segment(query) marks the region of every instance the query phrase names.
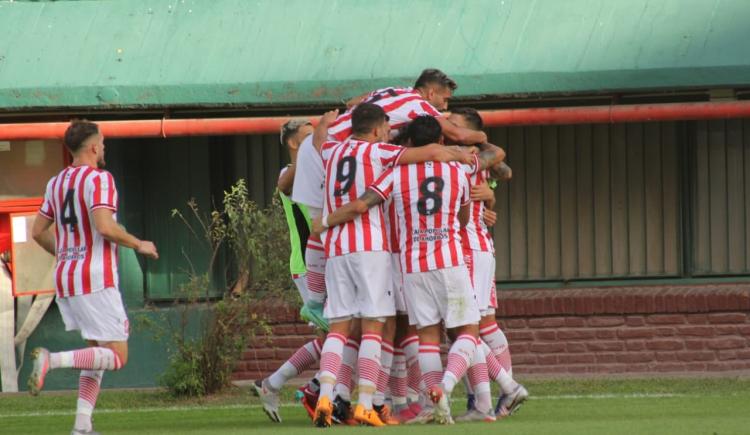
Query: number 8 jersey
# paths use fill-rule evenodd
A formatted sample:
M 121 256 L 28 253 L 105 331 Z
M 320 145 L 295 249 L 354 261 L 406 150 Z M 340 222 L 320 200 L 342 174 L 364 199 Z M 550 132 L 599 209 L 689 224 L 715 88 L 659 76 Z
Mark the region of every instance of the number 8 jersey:
M 55 282 L 58 297 L 76 296 L 118 287 L 117 256 L 117 245 L 106 240 L 94 227 L 92 212 L 100 207 L 116 211 L 118 198 L 113 178 L 109 172 L 86 166 L 66 168 L 48 182 L 43 203 L 38 213 L 55 222 L 56 258 Z
M 458 215 L 460 208 L 470 203 L 470 189 L 467 175 L 460 165 L 453 163 L 427 162 L 423 163 L 398 166 L 384 173 L 370 188 L 385 199 L 391 198 L 399 223 L 399 234 L 402 270 L 406 273 L 415 273 L 459 266 L 464 264 L 462 253 Z
M 385 170 L 397 164 L 399 158 L 405 149 L 400 146 L 384 143 L 373 143 L 352 139 L 341 142 L 325 142 L 321 148 L 321 155 L 326 169 L 325 186 L 325 214 L 329 214 L 344 205 L 355 200 L 365 193 L 368 187 L 378 179 Z M 328 229 L 322 236 L 328 258 L 356 252 L 377 251 L 390 251 L 382 207 L 375 207 L 350 222 Z

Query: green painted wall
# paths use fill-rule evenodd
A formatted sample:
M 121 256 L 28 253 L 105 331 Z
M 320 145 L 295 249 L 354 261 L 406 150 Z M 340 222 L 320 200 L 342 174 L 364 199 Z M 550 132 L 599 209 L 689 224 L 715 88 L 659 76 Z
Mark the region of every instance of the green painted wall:
M 750 27 L 745 24 L 750 12 L 749 1 L 673 0 L 380 0 L 257 0 L 107 0 L 103 1 L 0 2 L 0 108 L 15 111 L 32 108 L 209 105 L 263 105 L 333 103 L 382 85 L 411 84 L 421 69 L 436 65 L 455 77 L 460 85 L 459 96 L 581 92 L 662 88 L 735 86 L 750 84 Z

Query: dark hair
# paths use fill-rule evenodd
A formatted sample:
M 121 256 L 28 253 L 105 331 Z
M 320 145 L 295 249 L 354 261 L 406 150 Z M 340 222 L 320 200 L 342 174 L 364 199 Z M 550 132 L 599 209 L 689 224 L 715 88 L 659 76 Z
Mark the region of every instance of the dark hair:
M 442 134 L 442 129 L 437 119 L 429 115 L 422 115 L 413 120 L 407 127 L 406 134 L 413 147 L 420 147 L 432 143 L 436 143 L 439 141 Z
M 384 122 L 389 120 L 389 118 L 384 111 L 383 108 L 375 104 L 369 103 L 360 103 L 352 112 L 351 121 L 353 134 L 367 134 Z
M 418 78 L 413 88 L 421 88 L 425 87 L 429 84 L 435 84 L 442 87 L 447 88 L 453 91 L 457 89 L 457 83 L 440 70 L 431 68 L 423 70 L 421 74 Z
M 481 117 L 476 109 L 467 107 L 461 108 L 455 108 L 451 110 L 451 114 L 457 114 L 463 116 L 467 122 L 470 128 L 474 130 L 481 131 L 484 127 L 482 118 Z
M 286 145 L 290 137 L 298 132 L 301 127 L 307 125 L 313 124 L 309 121 L 310 120 L 297 118 L 298 119 L 292 119 L 283 124 L 280 130 L 280 141 L 282 145 Z
M 71 153 L 75 153 L 80 150 L 84 142 L 90 137 L 99 133 L 98 125 L 92 122 L 85 120 L 73 120 L 65 132 L 63 141 L 65 146 L 69 149 Z

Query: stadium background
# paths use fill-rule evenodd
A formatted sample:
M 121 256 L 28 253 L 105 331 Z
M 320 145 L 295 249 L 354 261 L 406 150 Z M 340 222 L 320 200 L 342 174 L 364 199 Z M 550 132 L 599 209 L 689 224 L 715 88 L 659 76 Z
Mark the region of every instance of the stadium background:
M 663 1 L 380 1 L 153 1 L 0 2 L 0 25 L 8 37 L 0 41 L 0 123 L 64 121 L 76 115 L 101 120 L 297 115 L 314 115 L 346 98 L 385 85 L 409 85 L 423 67 L 438 66 L 454 77 L 460 86 L 453 104 L 489 109 L 738 101 L 750 98 L 750 47 L 743 43 L 750 32 L 742 19 L 750 13 L 748 2 Z M 750 120 L 731 119 L 593 124 L 582 119 L 577 124 L 500 127 L 490 129 L 491 140 L 506 148 L 515 179 L 497 190 L 499 219 L 495 229 L 501 324 L 507 329 L 517 373 L 704 372 L 750 370 Z M 160 303 L 167 311 L 175 288 L 185 278 L 182 251 L 201 257 L 184 229 L 169 220 L 170 211 L 194 197 L 204 210 L 239 177 L 247 178 L 252 198 L 263 204 L 271 200 L 278 170 L 288 159 L 274 135 L 108 139 L 108 160 L 121 194 L 120 220 L 130 231 L 155 241 L 163 256 L 158 263 L 141 264 L 125 249 L 120 258 L 122 291 L 132 317 L 142 313 L 145 302 Z M 289 310 L 278 310 L 274 344 L 253 343 L 237 367 L 237 379 L 254 378 L 269 371 L 307 339 L 308 330 Z M 106 378 L 105 386 L 152 386 L 166 363 L 166 351 L 144 330 L 132 334 L 130 363 L 120 374 Z M 0 200 L 38 196 L 50 174 L 19 165 L 13 157 L 39 141 L 12 141 L 9 154 L 0 153 Z M 54 304 L 26 346 L 70 347 L 79 342 L 76 334 L 66 334 Z M 78 377 L 60 375 L 50 380 L 51 388 L 74 388 Z M 52 157 L 61 145 L 53 140 L 41 143 Z M 370 27 L 349 28 L 346 23 L 372 20 Z

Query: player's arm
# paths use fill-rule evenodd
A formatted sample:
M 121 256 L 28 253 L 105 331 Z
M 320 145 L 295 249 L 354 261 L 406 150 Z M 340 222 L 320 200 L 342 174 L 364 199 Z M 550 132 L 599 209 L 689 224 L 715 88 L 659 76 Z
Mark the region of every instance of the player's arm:
M 472 186 L 471 189 L 470 196 L 472 201 L 483 201 L 489 209 L 493 209 L 495 205 L 496 200 L 494 191 L 492 190 L 487 182 L 482 183 L 477 185 Z
M 52 232 L 48 231 L 54 221 L 45 216 L 38 214 L 35 219 L 32 228 L 32 237 L 41 247 L 52 255 L 56 255 L 55 237 Z
M 442 133 L 449 139 L 454 142 L 466 145 L 471 145 L 480 143 L 484 143 L 488 140 L 486 133 L 480 131 L 472 130 L 465 128 L 459 127 L 449 121 L 446 116 L 436 117 L 442 128 Z
M 348 203 L 337 209 L 332 213 L 322 217 L 318 217 L 312 221 L 313 232 L 320 233 L 331 227 L 337 226 L 355 219 L 358 216 L 366 212 L 371 208 L 383 203 L 386 200 L 372 189 L 369 189 L 356 200 Z M 325 222 L 322 220 L 325 217 Z
M 149 241 L 143 241 L 130 234 L 116 222 L 113 216 L 114 212 L 110 209 L 106 208 L 97 208 L 92 212 L 94 225 L 97 231 L 107 240 L 116 244 L 134 249 L 138 253 L 154 259 L 158 259 L 158 253 L 154 244 Z
M 363 102 L 369 95 L 369 93 L 367 93 L 351 98 L 350 100 L 346 101 L 346 105 L 347 109 L 350 109 L 355 106 Z
M 459 208 L 458 218 L 461 228 L 465 227 L 469 221 L 470 215 L 470 210 L 471 204 L 469 203 L 467 204 L 461 205 L 460 210 Z
M 512 171 L 511 167 L 506 164 L 505 162 L 501 162 L 499 165 L 495 165 L 490 168 L 490 174 L 491 178 L 502 181 L 509 181 L 512 177 Z
M 314 130 L 313 135 L 313 144 L 316 150 L 320 152 L 322 145 L 327 141 L 328 135 L 328 129 L 330 125 L 336 120 L 339 114 L 339 109 L 334 109 L 323 114 Z
M 503 162 L 506 156 L 505 151 L 501 148 L 492 144 L 484 142 L 479 145 L 480 151 L 477 158 L 479 164 L 478 171 L 490 168 Z
M 474 157 L 469 153 L 465 152 L 457 147 L 449 147 L 438 144 L 431 144 L 420 147 L 412 148 L 406 148 L 400 156 L 397 163 L 402 165 L 432 161 L 443 162 L 447 162 L 454 161 L 469 164 L 474 163 Z
M 277 182 L 277 187 L 283 194 L 287 196 L 291 196 L 293 186 L 294 182 L 294 178 L 296 171 L 296 161 L 292 161 L 284 172 L 279 178 Z

